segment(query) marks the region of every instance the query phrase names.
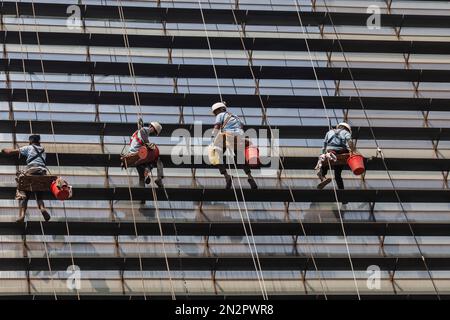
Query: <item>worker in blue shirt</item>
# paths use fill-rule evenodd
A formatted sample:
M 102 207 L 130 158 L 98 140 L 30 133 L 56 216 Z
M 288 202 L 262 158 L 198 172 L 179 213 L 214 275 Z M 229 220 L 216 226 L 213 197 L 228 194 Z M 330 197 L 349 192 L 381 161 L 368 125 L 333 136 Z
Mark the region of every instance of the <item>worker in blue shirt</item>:
M 233 148 L 236 156 L 236 151 L 242 151 L 243 153 L 248 142 L 244 137 L 243 125 L 239 117 L 227 111 L 226 105 L 222 102 L 216 102 L 212 107 L 212 112 L 215 117 L 215 121 L 214 128 L 212 133 L 213 137 L 213 145 L 217 148 L 225 152 L 227 148 Z M 218 167 L 221 174 L 224 175 L 226 182 L 226 189 L 230 189 L 232 185 L 232 178 L 227 172 L 225 164 L 219 164 Z M 257 185 L 251 173 L 251 170 L 247 163 L 245 163 L 243 168 L 248 177 L 248 182 L 252 189 L 257 189 Z
M 336 129 L 332 129 L 327 132 L 324 139 L 324 143 L 322 151 L 322 155 L 329 153 L 335 154 L 353 153 L 355 148 L 353 143 L 351 139 L 352 130 L 350 125 L 344 122 L 342 122 L 337 125 Z M 332 181 L 331 178 L 325 178 L 328 171 L 328 166 L 321 166 L 320 170 L 317 175 L 321 181 L 316 188 L 322 189 L 328 184 Z M 341 175 L 344 168 L 344 165 L 333 165 L 334 170 L 336 183 L 339 189 L 344 189 L 344 185 L 343 180 Z
M 46 175 L 47 173 L 45 149 L 40 144 L 40 135 L 31 135 L 29 138 L 29 145 L 16 149 L 2 149 L 2 154 L 13 155 L 18 155 L 25 158 L 27 165 L 24 174 L 27 175 Z M 17 190 L 16 199 L 19 200 L 19 218 L 15 221 L 19 222 L 23 222 L 27 211 L 28 201 L 33 194 L 37 202 L 38 207 L 46 221 L 50 220 L 50 215 L 46 209 L 42 199 L 43 195 L 42 192 L 21 191 Z

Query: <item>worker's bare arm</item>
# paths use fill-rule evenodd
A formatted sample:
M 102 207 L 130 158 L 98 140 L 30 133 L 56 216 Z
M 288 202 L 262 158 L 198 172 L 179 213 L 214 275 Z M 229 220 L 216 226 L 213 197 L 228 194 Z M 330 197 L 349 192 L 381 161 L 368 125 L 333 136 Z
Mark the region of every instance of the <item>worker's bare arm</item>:
M 6 149 L 2 149 L 1 152 L 2 154 L 11 155 L 18 155 L 20 153 L 19 149 L 14 149 L 4 148 Z
M 220 124 L 216 124 L 213 129 L 212 134 L 213 137 L 215 137 L 218 133 L 220 130 L 220 126 L 221 128 Z

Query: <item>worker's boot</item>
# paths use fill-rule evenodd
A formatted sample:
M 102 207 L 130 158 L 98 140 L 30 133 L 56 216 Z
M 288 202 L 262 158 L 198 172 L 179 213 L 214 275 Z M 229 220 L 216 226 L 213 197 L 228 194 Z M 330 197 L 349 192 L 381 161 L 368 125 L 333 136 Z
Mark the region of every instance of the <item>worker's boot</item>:
M 252 190 L 253 189 L 257 189 L 258 187 L 254 179 L 251 174 L 248 174 L 248 182 L 250 185 Z
M 41 213 L 44 218 L 45 221 L 49 221 L 51 218 L 51 217 L 47 210 L 45 209 L 41 209 Z
M 231 189 L 232 185 L 232 179 L 231 177 L 228 173 L 224 175 L 226 182 L 226 189 Z
M 19 213 L 19 217 L 16 221 L 17 223 L 21 223 L 24 222 L 25 216 L 25 211 L 24 209 L 20 209 Z
M 326 178 L 320 171 L 317 175 L 321 181 L 317 186 L 317 189 L 321 190 L 322 189 L 332 181 L 332 179 L 330 178 Z
M 163 181 L 162 183 L 162 178 L 158 178 L 155 180 L 155 184 L 160 188 L 163 188 L 164 186 Z

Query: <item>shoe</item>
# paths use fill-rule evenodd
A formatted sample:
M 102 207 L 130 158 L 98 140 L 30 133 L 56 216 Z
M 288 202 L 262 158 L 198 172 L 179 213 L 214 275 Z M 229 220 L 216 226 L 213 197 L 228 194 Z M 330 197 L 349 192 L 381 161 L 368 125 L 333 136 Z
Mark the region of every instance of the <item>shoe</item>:
M 162 183 L 162 179 L 159 178 L 155 180 L 155 184 L 160 188 L 163 188 L 164 186 L 163 181 Z
M 248 177 L 248 182 L 250 185 L 252 190 L 253 189 L 257 189 L 258 187 L 253 177 L 249 178 Z
M 322 189 L 332 181 L 332 179 L 330 178 L 326 178 L 320 182 L 317 186 L 317 189 L 321 190 Z
M 225 176 L 226 182 L 226 189 L 231 189 L 232 185 L 232 179 L 230 175 L 226 175 L 228 176 Z
M 49 221 L 51 218 L 50 214 L 45 210 L 41 212 L 43 216 L 45 221 Z

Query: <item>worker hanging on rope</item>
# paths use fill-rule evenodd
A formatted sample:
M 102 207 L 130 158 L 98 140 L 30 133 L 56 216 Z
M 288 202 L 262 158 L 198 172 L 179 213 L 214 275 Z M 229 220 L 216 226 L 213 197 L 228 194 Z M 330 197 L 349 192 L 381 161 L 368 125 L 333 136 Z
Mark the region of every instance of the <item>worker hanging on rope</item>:
M 316 167 L 318 177 L 321 181 L 317 186 L 318 189 L 322 189 L 333 180 L 326 177 L 329 168 L 329 164 L 333 165 L 336 183 L 339 189 L 344 189 L 344 183 L 341 175 L 343 170 L 346 165 L 346 161 L 349 155 L 352 155 L 355 151 L 355 147 L 351 139 L 352 131 L 350 125 L 344 122 L 337 124 L 336 129 L 329 130 L 325 136 L 324 141 L 324 145 Z
M 215 123 L 212 135 L 213 146 L 224 153 L 228 149 L 233 150 L 232 154 L 236 156 L 238 152 L 244 152 L 245 147 L 249 145 L 249 140 L 244 137 L 243 125 L 239 117 L 227 111 L 226 103 L 218 102 L 212 105 L 212 111 L 215 116 Z M 218 166 L 220 173 L 225 176 L 226 184 L 226 189 L 230 189 L 232 185 L 232 179 L 227 171 L 224 163 L 219 163 Z M 252 189 L 257 189 L 257 184 L 252 176 L 250 167 L 245 161 L 243 168 L 248 177 L 248 181 Z
M 159 135 L 162 130 L 161 124 L 157 122 L 151 122 L 148 127 L 144 126 L 143 120 L 139 118 L 138 125 L 138 130 L 133 133 L 130 140 L 130 145 L 128 154 L 122 157 L 122 166 L 128 166 L 124 162 L 128 157 L 128 165 L 135 165 L 139 175 L 139 182 L 141 187 L 151 183 L 151 176 L 150 172 L 156 164 L 157 170 L 157 178 L 155 182 L 158 187 L 162 188 L 163 184 L 162 179 L 164 178 L 163 169 L 163 164 L 159 156 L 159 151 L 156 145 L 148 140 L 150 135 Z M 135 159 L 131 160 L 134 155 L 136 155 Z
M 1 153 L 8 155 L 18 155 L 26 158 L 27 167 L 25 171 L 20 171 L 17 175 L 28 175 L 38 176 L 47 175 L 48 171 L 46 164 L 46 156 L 44 148 L 40 144 L 40 135 L 31 135 L 29 138 L 29 145 L 16 149 L 3 149 Z M 19 211 L 19 218 L 15 221 L 19 222 L 23 222 L 25 218 L 29 199 L 33 194 L 38 206 L 46 222 L 50 220 L 50 215 L 46 209 L 43 200 L 43 191 L 38 191 L 34 192 L 30 191 L 24 191 L 17 189 L 16 196 L 16 200 L 20 200 Z

